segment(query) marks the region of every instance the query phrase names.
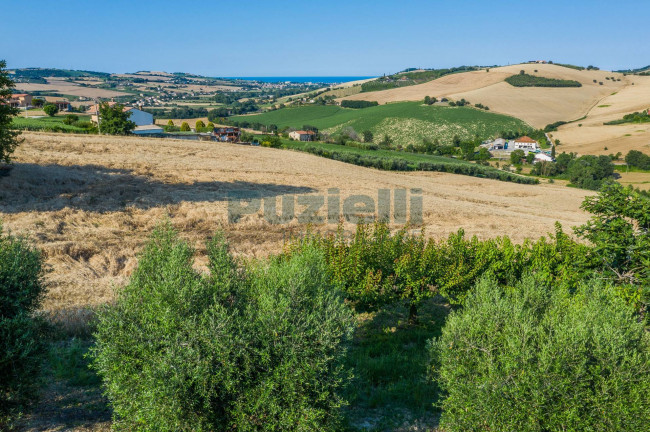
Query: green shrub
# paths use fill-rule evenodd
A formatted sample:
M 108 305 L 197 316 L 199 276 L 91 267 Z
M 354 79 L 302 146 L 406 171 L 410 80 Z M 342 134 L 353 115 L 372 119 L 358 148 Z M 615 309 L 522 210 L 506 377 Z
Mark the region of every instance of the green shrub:
M 94 366 L 101 376 L 114 411 L 117 426 L 128 430 L 153 431 L 236 430 L 240 431 L 279 430 L 298 431 L 335 430 L 339 421 L 338 409 L 343 403 L 336 393 L 346 380 L 338 361 L 353 330 L 350 311 L 328 281 L 323 258 L 314 250 L 307 250 L 290 258 L 254 265 L 247 272 L 239 268 L 228 253 L 226 244 L 219 235 L 207 245 L 210 275 L 202 275 L 192 268 L 194 251 L 167 226 L 157 229 L 145 250 L 128 286 L 118 294 L 117 302 L 99 313 L 96 347 L 93 352 Z
M 555 79 L 531 75 L 526 74 L 522 70 L 519 75 L 513 75 L 505 79 L 506 82 L 516 87 L 580 87 L 583 85 L 579 82 L 574 80 L 567 80 Z
M 45 351 L 44 326 L 42 320 L 35 316 L 35 312 L 39 305 L 44 292 L 40 253 L 30 247 L 24 240 L 2 234 L 0 225 L 0 430 L 23 407 L 36 397 L 39 373 Z
M 566 289 L 555 289 L 528 276 L 514 289 L 501 289 L 495 281 L 487 279 L 480 282 L 463 310 L 451 314 L 440 337 L 429 345 L 434 360 L 432 369 L 446 395 L 442 404 L 443 412 L 440 426 L 446 431 L 585 431 L 647 431 L 650 409 L 650 336 L 636 318 L 633 310 L 608 287 L 596 282 L 585 283 L 571 296 Z

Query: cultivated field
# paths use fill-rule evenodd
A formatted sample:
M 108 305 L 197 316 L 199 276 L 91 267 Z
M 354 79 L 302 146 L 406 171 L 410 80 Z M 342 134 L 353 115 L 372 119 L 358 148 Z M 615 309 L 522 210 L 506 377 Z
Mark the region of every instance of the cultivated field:
M 630 150 L 638 150 L 650 155 L 650 124 L 646 123 L 636 124 L 604 125 L 603 123 L 620 119 L 626 114 L 645 110 L 650 108 L 650 77 L 644 76 L 628 76 L 627 79 L 634 83 L 608 95 L 599 101 L 588 113 L 585 119 L 560 127 L 559 131 L 554 133 L 555 137 L 560 139 L 565 145 L 563 149 L 567 151 L 574 151 L 581 154 L 608 154 L 620 152 L 625 154 Z
M 75 83 L 54 78 L 47 78 L 48 84 L 26 83 L 16 83 L 16 90 L 19 91 L 29 92 L 40 91 L 49 91 L 67 95 L 91 98 L 109 98 L 129 95 L 128 93 L 89 86 L 82 86 Z
M 305 125 L 313 125 L 325 132 L 332 133 L 340 132 L 347 127 L 352 127 L 358 133 L 368 129 L 374 133 L 377 142 L 387 133 L 397 143 L 405 146 L 409 144 L 420 145 L 424 137 L 431 140 L 438 139 L 444 144 L 451 144 L 454 136 L 458 135 L 461 139 L 472 139 L 477 134 L 481 137 L 493 136 L 502 131 L 521 131 L 529 128 L 525 123 L 515 118 L 465 107 L 426 106 L 417 102 L 404 102 L 359 109 L 342 108 L 338 106 L 312 106 L 292 107 L 257 115 L 235 116 L 232 120 L 240 121 L 257 122 L 268 125 L 273 123 L 279 127 L 287 126 L 300 129 Z
M 423 100 L 425 96 L 450 98 L 456 100 L 463 98 L 473 103 L 481 103 L 488 106 L 493 111 L 517 117 L 536 127 L 541 127 L 559 120 L 573 120 L 583 116 L 603 98 L 628 86 L 644 77 L 625 77 L 621 74 L 604 71 L 582 71 L 555 65 L 533 64 L 521 64 L 484 70 L 453 74 L 423 84 L 375 92 L 361 93 L 347 97 L 346 99 L 377 101 L 381 104 L 390 102 Z M 517 74 L 522 69 L 528 74 L 558 79 L 575 80 L 583 84 L 581 88 L 522 88 L 514 87 L 504 82 L 507 77 Z M 615 77 L 621 81 L 606 80 L 606 77 Z
M 242 217 L 237 223 L 228 224 L 226 195 L 235 191 L 254 191 L 269 200 L 285 195 L 326 195 L 329 188 L 338 188 L 342 198 L 355 194 L 365 194 L 376 198 L 378 189 L 422 189 L 425 229 L 429 236 L 444 237 L 462 227 L 469 234 L 484 238 L 507 234 L 518 242 L 529 236 L 536 238 L 554 230 L 554 221 L 560 221 L 566 229 L 585 222 L 588 216 L 578 208 L 588 192 L 555 184 L 531 186 L 439 173 L 395 173 L 363 168 L 302 153 L 265 148 L 175 140 L 27 133 L 25 143 L 15 153 L 15 167 L 9 176 L 0 178 L 0 215 L 6 230 L 27 235 L 43 250 L 49 271 L 46 277 L 49 288 L 44 307 L 49 310 L 67 310 L 111 301 L 114 289 L 124 283 L 136 264 L 136 255 L 157 223 L 168 217 L 181 234 L 198 247 L 197 266 L 203 266 L 203 240 L 219 229 L 224 229 L 237 255 L 245 257 L 259 257 L 280 251 L 287 236 L 302 233 L 306 227 L 293 220 L 287 225 L 271 225 L 259 214 Z M 334 224 L 314 227 L 323 230 L 335 229 Z M 345 224 L 346 229 L 353 229 L 353 224 Z

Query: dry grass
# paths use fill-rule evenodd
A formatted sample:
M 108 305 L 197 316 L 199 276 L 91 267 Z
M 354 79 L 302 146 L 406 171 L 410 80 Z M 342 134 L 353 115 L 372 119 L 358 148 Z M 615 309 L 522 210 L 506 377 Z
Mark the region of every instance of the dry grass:
M 425 96 L 446 97 L 456 100 L 463 98 L 473 103 L 481 103 L 488 106 L 493 111 L 514 116 L 523 120 L 536 127 L 541 127 L 559 120 L 572 120 L 583 116 L 604 97 L 630 84 L 630 79 L 621 74 L 604 71 L 580 71 L 554 65 L 522 64 L 496 68 L 491 68 L 488 73 L 484 70 L 448 75 L 441 78 L 424 84 L 350 96 L 349 99 L 370 100 L 381 103 L 422 100 Z M 579 88 L 522 88 L 514 87 L 504 82 L 505 78 L 517 73 L 524 69 L 528 74 L 560 79 L 577 80 L 584 85 Z M 622 79 L 619 83 L 604 78 L 613 76 Z M 605 84 L 593 83 L 594 79 Z
M 578 207 L 588 192 L 556 185 L 527 186 L 442 173 L 402 173 L 378 171 L 295 152 L 247 146 L 172 140 L 30 133 L 15 155 L 16 165 L 9 176 L 0 178 L 0 216 L 7 230 L 28 235 L 43 252 L 49 271 L 45 277 L 50 288 L 43 307 L 52 313 L 68 314 L 83 322 L 86 318 L 84 308 L 111 301 L 116 288 L 124 283 L 136 265 L 136 255 L 156 225 L 167 216 L 185 239 L 198 247 L 197 266 L 203 266 L 203 241 L 218 229 L 225 231 L 237 255 L 249 257 L 261 257 L 280 250 L 286 237 L 304 232 L 305 226 L 293 221 L 287 225 L 269 225 L 260 214 L 243 217 L 237 224 L 227 224 L 226 193 L 236 190 L 254 190 L 269 198 L 287 194 L 326 194 L 329 188 L 339 188 L 343 197 L 355 194 L 377 195 L 378 188 L 421 188 L 424 196 L 424 223 L 428 236 L 443 237 L 463 226 L 468 234 L 484 238 L 507 234 L 517 241 L 550 233 L 556 220 L 569 227 L 582 223 L 588 218 Z M 321 230 L 336 229 L 331 225 L 323 225 Z
M 28 92 L 41 91 L 50 91 L 68 95 L 90 98 L 107 98 L 130 95 L 127 93 L 88 86 L 89 87 L 77 85 L 77 83 L 48 78 L 48 84 L 24 83 L 16 83 L 16 90 Z
M 630 84 L 616 92 L 612 92 L 598 102 L 598 104 L 589 111 L 585 119 L 561 127 L 559 131 L 554 133 L 554 137 L 560 139 L 564 145 L 562 149 L 568 151 L 572 151 L 582 154 L 607 154 L 621 152 L 625 154 L 630 150 L 638 150 L 650 155 L 650 124 L 625 124 L 612 126 L 604 125 L 605 122 L 620 119 L 626 114 L 650 108 L 650 77 L 638 76 L 627 76 Z

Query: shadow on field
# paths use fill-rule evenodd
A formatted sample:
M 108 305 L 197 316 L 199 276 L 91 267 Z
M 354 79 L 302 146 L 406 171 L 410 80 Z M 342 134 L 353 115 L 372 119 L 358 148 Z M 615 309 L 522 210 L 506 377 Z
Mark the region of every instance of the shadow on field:
M 292 194 L 301 194 L 315 192 L 313 188 L 269 183 L 237 182 L 222 182 L 218 181 L 185 183 L 164 182 L 144 175 L 137 175 L 126 169 L 116 169 L 93 165 L 45 165 L 16 163 L 8 176 L 0 178 L 0 213 L 16 213 L 30 211 L 58 211 L 67 207 L 86 211 L 103 212 L 119 211 L 127 207 L 145 209 L 183 202 L 212 202 L 227 201 L 228 194 L 253 193 L 260 198 Z
M 376 312 L 359 314 L 359 323 L 353 344 L 346 359 L 347 366 L 353 370 L 354 381 L 345 395 L 350 404 L 347 415 L 352 430 L 431 430 L 438 425 L 439 411 L 433 406 L 439 399 L 439 386 L 428 376 L 430 361 L 426 343 L 431 339 L 439 336 L 450 309 L 449 305 L 439 298 L 424 301 L 418 309 L 418 325 L 408 325 L 408 314 L 403 302 L 397 302 Z

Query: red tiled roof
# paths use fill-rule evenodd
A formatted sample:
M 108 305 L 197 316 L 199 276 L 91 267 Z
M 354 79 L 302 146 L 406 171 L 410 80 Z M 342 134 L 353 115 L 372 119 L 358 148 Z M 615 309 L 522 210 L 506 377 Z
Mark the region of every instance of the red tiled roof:
M 538 141 L 536 141 L 531 138 L 527 136 L 523 136 L 523 137 L 517 139 L 516 142 L 531 143 L 535 143 Z
M 297 131 L 295 132 L 302 135 L 303 134 L 307 134 L 312 135 L 316 133 L 312 131 Z

